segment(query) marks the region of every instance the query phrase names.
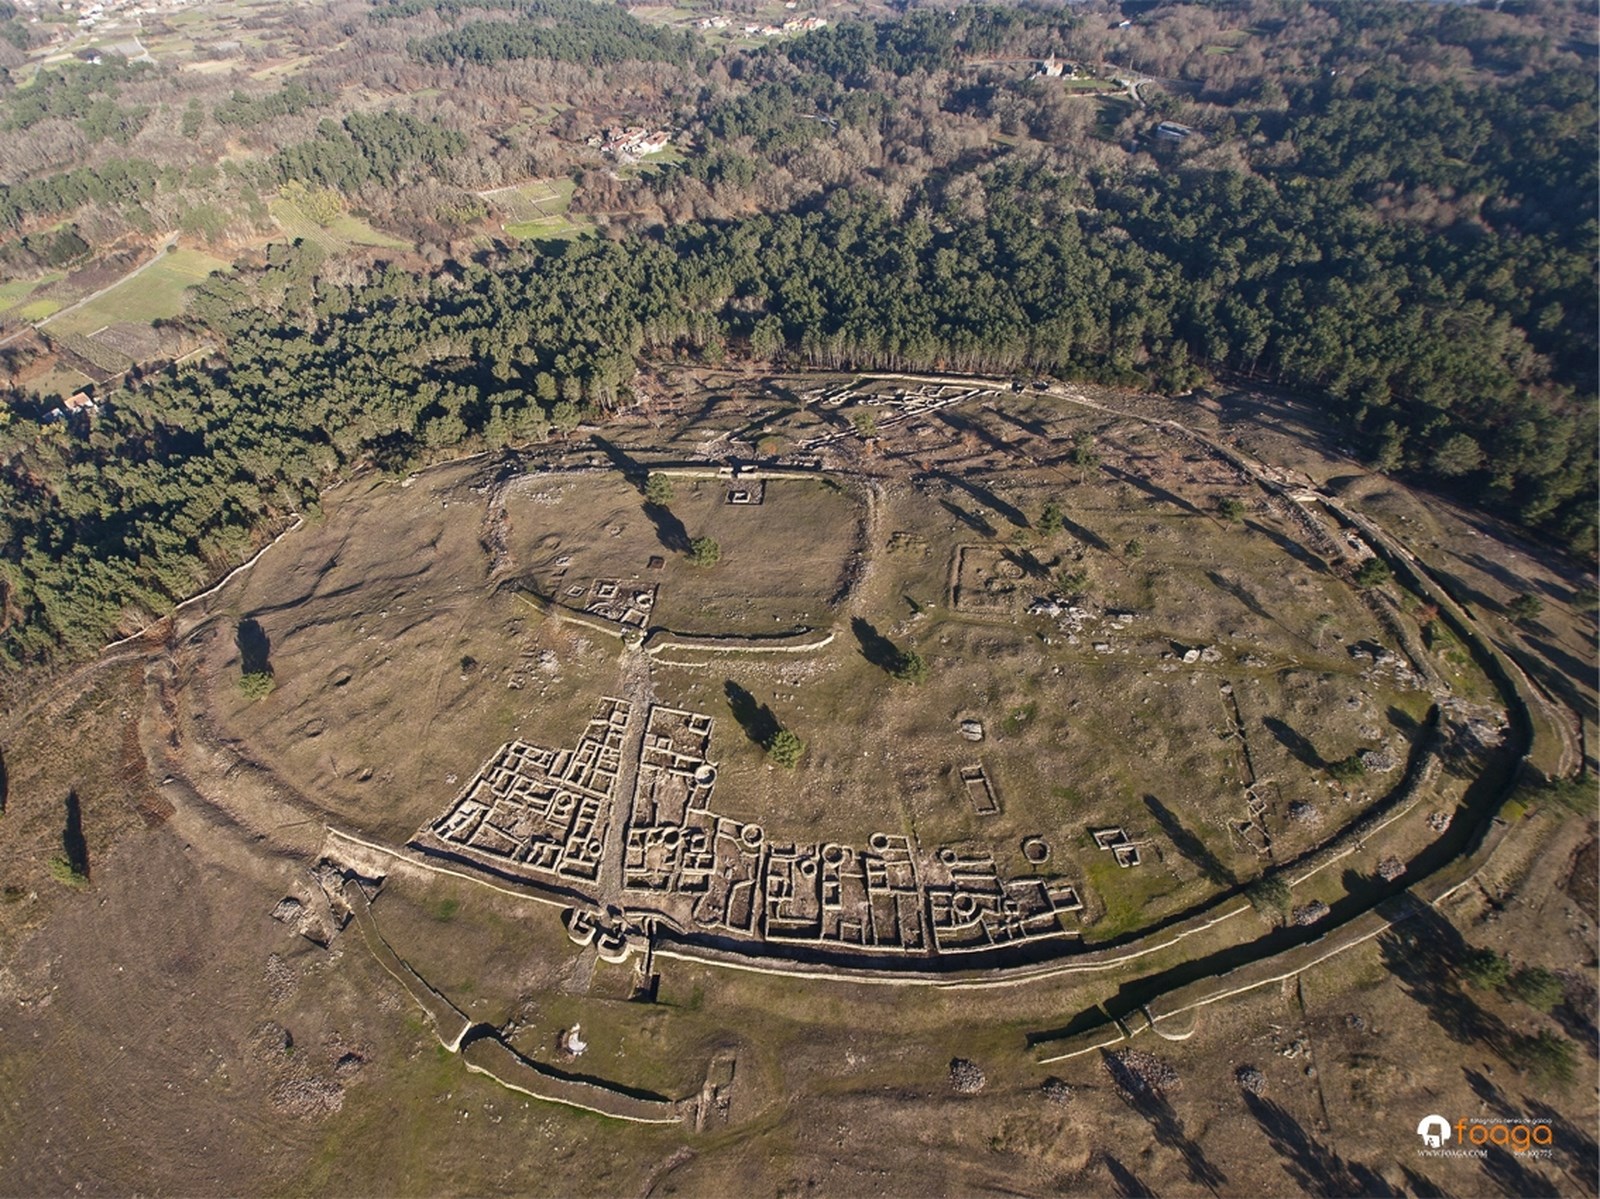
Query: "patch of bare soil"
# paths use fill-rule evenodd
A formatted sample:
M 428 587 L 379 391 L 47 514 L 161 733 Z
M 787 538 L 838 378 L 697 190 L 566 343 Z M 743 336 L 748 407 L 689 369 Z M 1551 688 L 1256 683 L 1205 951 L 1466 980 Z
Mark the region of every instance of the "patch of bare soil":
M 1574 855 L 1572 866 L 1564 885 L 1565 891 L 1586 915 L 1591 923 L 1600 921 L 1600 842 L 1591 837 Z

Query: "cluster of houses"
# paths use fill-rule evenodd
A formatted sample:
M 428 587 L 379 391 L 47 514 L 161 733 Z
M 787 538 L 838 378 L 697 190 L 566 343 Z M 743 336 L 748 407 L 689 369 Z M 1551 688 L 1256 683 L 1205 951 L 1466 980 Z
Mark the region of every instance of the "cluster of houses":
M 746 24 L 741 27 L 744 35 L 756 37 L 775 37 L 813 31 L 826 27 L 829 23 L 826 19 L 814 16 L 788 19 L 782 24 Z M 701 29 L 728 29 L 731 23 L 727 18 L 719 15 L 701 19 L 698 24 Z M 793 4 L 785 6 L 792 8 Z
M 619 160 L 633 160 L 661 152 L 669 146 L 673 135 L 669 129 L 651 130 L 639 126 L 631 127 L 613 126 L 603 134 L 595 134 L 586 139 L 587 144 Z
M 73 417 L 86 416 L 99 410 L 99 404 L 86 393 L 80 391 L 67 398 L 61 405 L 53 408 L 40 416 L 39 423 L 46 425 L 55 424 Z
M 1054 54 L 1038 62 L 1035 71 L 1035 77 L 1048 78 L 1076 78 L 1080 76 L 1080 65 L 1058 58 Z
M 134 18 L 148 15 L 154 16 L 184 8 L 197 0 L 89 0 L 82 2 L 63 0 L 59 8 L 69 16 L 75 15 L 79 26 L 91 30 L 104 21 L 115 16 Z M 42 6 L 38 0 L 14 0 L 18 10 L 33 14 L 36 20 Z

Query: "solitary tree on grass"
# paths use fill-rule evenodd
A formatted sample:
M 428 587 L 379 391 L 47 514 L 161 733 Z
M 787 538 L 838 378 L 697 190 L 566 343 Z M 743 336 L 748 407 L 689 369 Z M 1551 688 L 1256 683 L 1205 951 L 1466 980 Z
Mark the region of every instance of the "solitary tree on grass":
M 790 729 L 779 729 L 768 741 L 765 748 L 770 759 L 777 765 L 790 769 L 795 767 L 806 748 L 804 741 Z
M 1534 620 L 1542 613 L 1544 606 L 1541 598 L 1531 593 L 1520 593 L 1507 603 L 1506 612 L 1516 623 L 1521 624 Z
M 716 540 L 708 536 L 702 536 L 693 539 L 690 544 L 690 559 L 693 564 L 698 566 L 707 567 L 714 565 L 720 560 L 720 545 Z
M 892 666 L 890 673 L 897 680 L 914 684 L 918 684 L 925 680 L 928 674 L 928 666 L 926 661 L 915 649 L 905 649 L 900 651 Z
M 645 490 L 645 498 L 648 503 L 661 507 L 669 505 L 674 497 L 674 489 L 671 479 L 663 473 L 653 471 L 648 477 Z
M 1392 571 L 1386 562 L 1376 556 L 1365 560 L 1354 574 L 1354 581 L 1361 588 L 1371 588 L 1379 586 L 1388 581 L 1392 576 Z
M 1516 971 L 1506 983 L 1506 989 L 1511 995 L 1539 1011 L 1549 1012 L 1564 999 L 1565 989 L 1560 978 L 1550 971 L 1540 967 L 1525 966 Z
M 1101 459 L 1092 434 L 1084 430 L 1074 437 L 1071 456 L 1072 461 L 1078 472 L 1078 481 L 1082 483 L 1087 473 L 1095 469 L 1100 465 Z
M 1474 989 L 1489 990 L 1505 985 L 1510 973 L 1509 962 L 1501 955 L 1491 949 L 1481 948 L 1471 951 L 1462 961 L 1458 972 Z
M 1062 567 L 1056 571 L 1052 578 L 1052 583 L 1058 592 L 1068 596 L 1074 596 L 1082 593 L 1088 582 L 1088 572 L 1081 567 Z
M 1329 774 L 1342 783 L 1348 784 L 1356 782 L 1366 773 L 1366 767 L 1358 751 L 1351 754 L 1344 758 L 1331 763 L 1327 767 Z

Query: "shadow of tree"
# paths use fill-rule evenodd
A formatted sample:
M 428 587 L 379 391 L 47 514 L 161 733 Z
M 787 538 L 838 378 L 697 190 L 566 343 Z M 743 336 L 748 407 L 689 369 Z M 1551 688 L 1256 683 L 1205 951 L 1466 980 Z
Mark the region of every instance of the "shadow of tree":
M 1328 574 L 1328 567 L 1324 560 L 1309 550 L 1302 544 L 1274 529 L 1253 519 L 1246 519 L 1244 524 L 1247 529 L 1262 534 L 1276 545 L 1284 553 L 1317 573 Z
M 1226 1182 L 1226 1175 L 1206 1157 L 1198 1144 L 1186 1134 L 1183 1124 L 1164 1094 L 1126 1066 L 1115 1054 L 1102 1050 L 1102 1058 L 1124 1102 L 1147 1121 L 1158 1144 L 1178 1154 L 1191 1181 L 1215 1193 L 1218 1187 Z
M 1556 1193 L 1548 1181 L 1536 1171 L 1529 1168 L 1514 1154 L 1501 1147 L 1490 1145 L 1482 1162 L 1482 1169 L 1491 1181 L 1496 1192 L 1503 1195 L 1518 1196 L 1531 1196 L 1552 1195 Z
M 980 504 L 990 509 L 1017 528 L 1028 528 L 1030 523 L 1025 515 L 1015 506 L 999 497 L 989 488 L 954 473 L 945 471 L 937 472 L 938 476 L 951 485 L 965 492 Z
M 1406 1166 L 1401 1166 L 1408 1189 L 1420 1199 L 1453 1199 L 1452 1195 L 1430 1179 Z
M 618 446 L 597 434 L 591 437 L 592 443 L 605 454 L 608 459 L 629 482 L 643 494 L 647 482 L 648 472 L 633 458 Z
M 1575 710 L 1591 720 L 1596 719 L 1597 711 L 1593 698 L 1574 684 L 1573 679 L 1593 680 L 1593 668 L 1554 644 L 1553 638 L 1543 640 L 1529 635 L 1526 642 L 1540 657 L 1532 660 L 1518 657 L 1525 669 L 1536 666 L 1541 668 L 1543 682 L 1556 692 Z
M 1008 548 L 1001 551 L 1004 560 L 1014 565 L 1024 572 L 1025 577 L 1035 579 L 1041 579 L 1047 577 L 1048 571 L 1031 550 L 1024 549 L 1018 550 Z
M 985 411 L 991 413 L 1001 420 L 1038 438 L 1046 438 L 1049 430 L 1040 422 L 1036 420 L 1028 420 L 1009 412 L 1002 408 L 985 406 Z
M 1550 1106 L 1536 1099 L 1527 1101 L 1526 1110 L 1530 1116 L 1549 1121 L 1552 1132 L 1552 1147 L 1566 1170 L 1580 1183 L 1585 1194 L 1600 1194 L 1600 1146 L 1589 1132 L 1571 1122 Z
M 984 537 L 992 537 L 996 535 L 996 529 L 981 514 L 969 512 L 958 505 L 948 500 L 940 499 L 939 503 L 963 524 L 973 531 Z
M 1310 741 L 1279 718 L 1270 716 L 1262 719 L 1263 726 L 1301 763 L 1314 769 L 1323 769 L 1327 764 Z
M 1389 722 L 1403 734 L 1408 736 L 1416 732 L 1419 727 L 1418 722 L 1406 712 L 1396 706 L 1391 706 L 1387 709 L 1386 716 Z
M 767 705 L 759 704 L 751 693 L 733 680 L 726 680 L 724 689 L 733 717 L 750 740 L 759 746 L 766 747 L 781 727 L 773 712 Z
M 1594 991 L 1585 988 L 1583 1001 L 1575 998 L 1570 988 L 1566 999 L 1552 1010 L 1551 1015 L 1574 1042 L 1581 1046 L 1591 1059 L 1600 1058 L 1600 1040 L 1593 1014 Z
M 1182 497 L 1158 485 L 1143 475 L 1137 475 L 1113 466 L 1103 465 L 1102 469 L 1114 478 L 1135 487 L 1153 498 L 1171 505 L 1182 511 L 1195 515 L 1204 515 L 1196 506 Z
M 1208 849 L 1200 838 L 1185 827 L 1179 818 L 1156 797 L 1148 794 L 1144 797 L 1145 805 L 1180 855 L 1198 868 L 1208 881 L 1218 886 L 1235 887 L 1238 881 L 1230 870 Z
M 1495 1083 L 1480 1072 L 1469 1068 L 1464 1068 L 1463 1072 L 1467 1082 L 1475 1094 L 1485 1106 L 1486 1111 L 1509 1111 L 1508 1101 Z
M 1139 1178 L 1123 1165 L 1107 1151 L 1101 1155 L 1101 1161 L 1110 1177 L 1112 1185 L 1112 1194 L 1120 1199 L 1155 1199 L 1155 1192 L 1149 1189 Z
M 1393 1196 L 1397 1194 L 1378 1173 L 1361 1164 L 1348 1162 L 1308 1133 L 1288 1111 L 1271 1100 L 1246 1092 L 1243 1096 L 1246 1106 L 1268 1137 L 1270 1145 L 1284 1160 L 1286 1170 L 1304 1194 L 1332 1199 L 1348 1196 Z
M 1218 571 L 1207 571 L 1207 579 L 1220 590 L 1234 598 L 1256 616 L 1277 625 L 1292 636 L 1299 640 L 1305 640 L 1303 635 L 1289 628 L 1275 615 L 1251 592 L 1241 584 L 1229 579 Z
M 643 506 L 644 513 L 651 521 L 655 529 L 657 538 L 662 547 L 672 553 L 686 554 L 690 552 L 691 542 L 686 528 L 680 519 L 665 506 L 646 502 Z
M 81 804 L 76 789 L 70 789 L 67 795 L 65 804 L 66 816 L 62 837 L 62 845 L 68 864 L 75 875 L 87 879 L 90 873 L 90 867 L 87 843 L 83 830 Z
M 892 641 L 880 634 L 872 624 L 860 617 L 853 617 L 851 623 L 852 631 L 858 641 L 862 654 L 870 663 L 886 671 L 891 671 L 899 664 L 901 656 L 899 650 Z
M 1455 928 L 1430 907 L 1416 902 L 1407 918 L 1395 924 L 1378 939 L 1383 962 L 1409 996 L 1424 1007 L 1434 1021 L 1453 1039 L 1462 1044 L 1482 1043 L 1503 1057 L 1510 1045 L 1509 1031 L 1498 1017 L 1482 1009 L 1456 982 L 1455 969 L 1470 950 Z
M 251 616 L 241 621 L 236 632 L 236 644 L 241 656 L 241 673 L 246 674 L 272 674 L 270 661 L 271 641 L 261 624 Z
M 1430 567 L 1435 577 L 1444 588 L 1447 594 L 1459 604 L 1471 607 L 1490 614 L 1500 614 L 1503 610 L 1502 605 L 1468 582 L 1462 576 L 1450 572 L 1435 564 Z M 1451 556 L 1460 557 L 1452 553 Z

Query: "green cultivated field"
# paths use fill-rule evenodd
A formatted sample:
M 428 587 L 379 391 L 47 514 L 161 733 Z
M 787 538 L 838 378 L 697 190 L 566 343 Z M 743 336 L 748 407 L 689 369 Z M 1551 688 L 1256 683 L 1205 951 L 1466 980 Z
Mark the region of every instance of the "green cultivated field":
M 536 180 L 506 188 L 479 194 L 507 218 L 503 225 L 504 233 L 519 239 L 567 239 L 579 236 L 590 228 L 593 223 L 587 218 L 573 218 L 567 215 L 575 187 L 574 180 L 564 178 L 550 181 Z
M 311 219 L 299 206 L 288 200 L 280 198 L 270 202 L 269 211 L 282 230 L 293 239 L 301 239 L 318 244 L 330 253 L 341 253 L 355 246 L 370 246 L 393 249 L 408 249 L 408 243 L 377 230 L 361 219 L 347 213 L 342 214 L 326 227 Z
M 216 270 L 226 269 L 228 264 L 217 258 L 196 250 L 178 250 L 164 255 L 154 264 L 118 284 L 91 302 L 49 322 L 47 328 L 52 335 L 76 334 L 89 335 L 113 323 L 124 322 L 146 324 L 158 319 L 174 317 L 183 311 L 186 291 Z

